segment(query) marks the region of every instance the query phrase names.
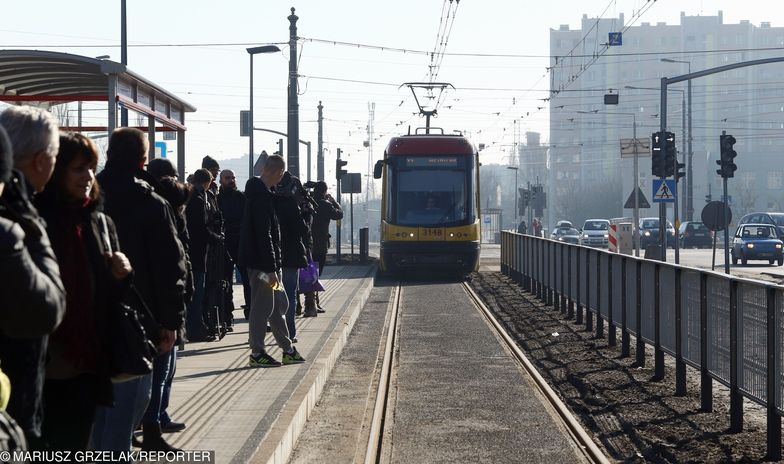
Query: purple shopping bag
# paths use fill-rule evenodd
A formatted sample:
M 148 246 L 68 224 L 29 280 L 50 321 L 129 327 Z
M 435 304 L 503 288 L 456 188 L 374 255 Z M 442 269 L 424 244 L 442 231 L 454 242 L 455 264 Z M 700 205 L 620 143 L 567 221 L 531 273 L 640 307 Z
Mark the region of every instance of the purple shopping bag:
M 299 270 L 299 285 L 298 290 L 301 292 L 324 291 L 324 288 L 319 281 L 319 264 L 310 258 L 309 258 L 307 266 Z

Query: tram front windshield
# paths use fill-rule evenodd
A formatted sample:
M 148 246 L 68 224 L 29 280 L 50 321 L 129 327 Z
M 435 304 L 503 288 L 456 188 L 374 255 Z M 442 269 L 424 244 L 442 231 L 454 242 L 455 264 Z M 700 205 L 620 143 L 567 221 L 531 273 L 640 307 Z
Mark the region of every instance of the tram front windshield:
M 394 224 L 408 226 L 444 226 L 465 223 L 473 220 L 470 201 L 470 170 L 460 165 L 464 164 L 464 159 L 456 165 L 444 166 L 412 166 L 410 162 L 402 162 L 393 175 L 393 194 L 394 202 L 392 210 Z

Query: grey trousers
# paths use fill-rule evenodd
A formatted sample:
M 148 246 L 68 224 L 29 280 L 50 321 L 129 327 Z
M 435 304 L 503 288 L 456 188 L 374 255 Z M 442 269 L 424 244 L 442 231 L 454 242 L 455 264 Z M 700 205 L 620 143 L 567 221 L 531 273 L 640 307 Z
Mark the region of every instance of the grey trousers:
M 293 349 L 284 316 L 287 306 L 287 300 L 284 308 L 277 308 L 274 293 L 270 285 L 259 278 L 263 273 L 256 269 L 249 268 L 248 271 L 250 280 L 251 294 L 249 317 L 249 344 L 253 354 L 266 353 L 265 342 L 267 323 L 269 322 L 274 337 L 278 345 L 284 352 L 289 352 Z M 283 302 L 279 301 L 278 306 Z

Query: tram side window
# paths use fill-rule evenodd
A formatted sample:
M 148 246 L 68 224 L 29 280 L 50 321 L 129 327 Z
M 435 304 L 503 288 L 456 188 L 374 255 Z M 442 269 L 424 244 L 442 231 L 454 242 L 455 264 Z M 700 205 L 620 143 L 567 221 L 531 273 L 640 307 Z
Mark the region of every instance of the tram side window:
M 465 206 L 465 172 L 457 170 L 442 170 L 408 171 L 398 171 L 396 203 L 396 223 L 403 225 L 434 225 L 465 220 L 467 212 Z

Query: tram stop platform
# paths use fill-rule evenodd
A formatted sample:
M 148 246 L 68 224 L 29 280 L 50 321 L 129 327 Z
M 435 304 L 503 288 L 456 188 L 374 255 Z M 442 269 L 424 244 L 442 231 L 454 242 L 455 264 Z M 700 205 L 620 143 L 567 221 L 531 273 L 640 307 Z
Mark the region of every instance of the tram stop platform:
M 188 424 L 183 432 L 165 435 L 173 446 L 188 450 L 215 451 L 216 463 L 242 463 L 247 462 L 270 463 L 285 462 L 298 434 L 304 427 L 308 413 L 315 405 L 353 326 L 373 287 L 375 265 L 359 265 L 327 266 L 322 277 L 325 292 L 321 294 L 321 305 L 327 311 L 314 318 L 297 318 L 297 349 L 307 361 L 302 364 L 270 368 L 249 367 L 248 324 L 241 309 L 236 310 L 234 330 L 219 341 L 189 344 L 180 352 L 168 410 L 173 420 Z M 270 332 L 267 336 L 268 353 L 281 360 L 282 354 Z M 243 299 L 241 286 L 234 285 L 235 307 L 240 308 Z

